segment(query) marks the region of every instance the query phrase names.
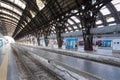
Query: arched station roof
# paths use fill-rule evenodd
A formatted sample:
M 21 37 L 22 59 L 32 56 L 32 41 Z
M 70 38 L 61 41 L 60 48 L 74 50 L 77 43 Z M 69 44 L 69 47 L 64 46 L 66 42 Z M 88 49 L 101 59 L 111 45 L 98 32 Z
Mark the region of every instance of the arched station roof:
M 22 11 L 23 11 L 26 5 L 26 3 L 24 1 L 20 0 L 0 0 L 0 18 L 1 24 L 2 24 L 4 25 L 0 25 L 0 27 L 5 27 L 3 28 L 7 30 L 6 31 L 2 33 L 5 35 L 12 35 L 16 27 L 19 20 L 22 15 Z
M 17 39 L 25 36 L 29 34 L 39 34 L 41 37 L 44 33 L 44 35 L 56 34 L 56 32 L 58 29 L 58 28 L 62 30 L 60 31 L 65 33 L 72 32 L 73 32 L 81 30 L 81 24 L 79 15 L 80 13 L 79 9 L 80 4 L 88 0 L 1 0 L 0 3 L 0 23 L 1 23 L 0 27 L 3 27 L 4 31 L 3 30 L 3 34 L 10 35 Z M 99 1 L 104 3 L 108 1 L 109 3 L 107 4 L 103 7 L 102 8 L 97 15 L 96 23 L 96 27 L 101 27 L 115 25 L 120 24 L 120 0 L 99 0 Z M 97 5 L 96 3 L 95 5 Z

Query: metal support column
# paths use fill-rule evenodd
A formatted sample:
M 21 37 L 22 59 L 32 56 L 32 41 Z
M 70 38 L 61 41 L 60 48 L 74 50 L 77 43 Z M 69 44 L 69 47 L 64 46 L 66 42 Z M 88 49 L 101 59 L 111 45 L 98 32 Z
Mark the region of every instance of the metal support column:
M 93 36 L 90 32 L 90 29 L 95 27 L 95 23 L 97 14 L 103 6 L 110 2 L 112 0 L 86 0 L 84 1 L 80 4 L 79 5 L 77 1 L 77 0 L 76 1 L 76 5 L 77 3 L 79 7 L 79 17 L 81 18 L 79 18 L 81 22 L 82 29 L 83 33 L 84 46 L 84 50 L 87 50 L 92 51 L 93 49 Z
M 46 48 L 48 46 L 49 42 L 48 38 L 49 37 L 45 36 L 44 37 Z
M 37 41 L 39 47 L 40 45 L 40 37 L 37 37 Z
M 57 36 L 57 38 L 58 48 L 62 48 L 63 39 L 62 39 L 61 35 L 61 31 L 59 29 L 56 34 Z

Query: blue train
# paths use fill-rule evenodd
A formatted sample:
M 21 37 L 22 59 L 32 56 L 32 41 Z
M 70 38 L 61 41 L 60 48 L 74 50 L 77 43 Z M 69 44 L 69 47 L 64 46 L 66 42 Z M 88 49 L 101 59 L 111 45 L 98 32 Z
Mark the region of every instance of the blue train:
M 65 38 L 65 47 L 68 49 L 77 48 L 78 38 Z
M 4 39 L 0 38 L 0 47 L 3 46 L 3 40 Z

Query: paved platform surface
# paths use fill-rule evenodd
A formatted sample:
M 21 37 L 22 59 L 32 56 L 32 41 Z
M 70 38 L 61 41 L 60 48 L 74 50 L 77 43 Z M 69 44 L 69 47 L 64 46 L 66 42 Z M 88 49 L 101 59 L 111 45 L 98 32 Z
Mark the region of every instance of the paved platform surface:
M 79 72 L 79 70 L 90 74 L 95 76 L 98 77 L 103 78 L 100 80 L 119 80 L 120 78 L 120 67 L 118 67 L 106 64 L 95 62 L 83 59 L 73 57 L 69 56 L 62 55 L 60 54 L 56 54 L 56 53 L 43 50 L 42 50 L 39 48 L 31 47 L 31 48 L 26 46 L 26 48 L 24 45 L 23 49 L 25 49 L 29 52 L 31 53 L 31 52 L 40 56 L 46 59 L 49 59 L 61 64 L 64 64 L 78 70 Z M 64 67 L 66 66 L 62 65 L 60 65 Z
M 13 55 L 11 49 L 10 44 L 6 44 L 8 45 L 3 45 L 5 46 L 0 47 L 0 73 L 1 75 L 0 80 L 19 80 L 19 76 L 17 66 Z
M 84 50 L 84 46 L 79 46 L 78 48 L 72 49 L 67 49 L 64 47 L 66 46 L 62 47 L 61 51 L 62 49 L 65 50 L 74 51 L 79 52 L 84 54 L 85 53 L 89 53 L 98 55 L 109 56 L 113 57 L 120 58 L 120 52 L 118 53 L 116 53 L 112 51 L 112 47 L 95 47 L 95 50 L 93 51 L 86 51 Z M 45 48 L 58 49 L 58 47 L 56 46 L 49 47 L 51 46 L 47 47 L 41 46 L 37 46 L 29 44 L 26 44 L 26 45 L 34 47 L 39 47 L 37 48 L 41 47 L 40 48 L 42 47 Z M 23 45 L 24 45 L 24 44 L 23 43 Z

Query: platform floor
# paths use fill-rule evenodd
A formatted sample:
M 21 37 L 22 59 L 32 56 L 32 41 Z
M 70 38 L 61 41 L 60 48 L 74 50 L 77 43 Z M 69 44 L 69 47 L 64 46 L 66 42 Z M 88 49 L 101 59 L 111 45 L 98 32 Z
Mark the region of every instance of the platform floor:
M 120 78 L 120 67 L 118 67 L 106 64 L 95 62 L 83 59 L 72 57 L 59 54 L 53 53 L 54 52 L 50 52 L 43 50 L 42 50 L 38 48 L 33 47 L 35 48 L 30 47 L 32 48 L 28 47 L 22 47 L 25 49 L 30 53 L 36 54 L 46 59 L 49 59 L 54 61 L 59 64 L 65 64 L 66 65 L 62 65 L 60 66 L 66 67 L 64 66 L 67 65 L 71 67 L 78 70 L 79 72 L 79 70 L 90 74 L 95 76 L 98 77 L 102 78 L 102 80 L 119 80 Z
M 100 55 L 109 56 L 120 58 L 120 51 L 119 53 L 115 53 L 112 51 L 112 47 L 94 47 L 94 50 L 92 51 L 86 51 L 84 50 L 84 46 L 79 46 L 78 48 L 72 49 L 66 49 L 68 50 L 80 52 L 84 53 L 88 53 Z M 58 46 L 54 45 L 56 46 L 51 46 L 53 47 L 49 46 L 49 48 L 58 49 Z M 65 46 L 61 46 L 63 47 L 61 48 L 66 50 Z
M 14 57 L 12 53 L 11 48 L 9 44 L 8 44 L 6 45 L 5 45 L 1 47 L 0 48 L 0 71 L 1 77 L 0 75 L 0 80 L 19 80 L 19 75 L 16 63 Z
M 113 52 L 111 47 L 97 47 L 95 50 L 91 51 L 85 51 L 83 47 L 84 46 L 80 47 L 76 48 L 78 49 L 72 49 L 75 51 L 86 53 L 97 54 L 97 55 L 110 56 L 120 58 L 120 52 L 118 53 Z M 72 50 L 71 48 L 70 50 Z
M 21 50 L 22 51 L 18 50 L 21 52 L 25 50 L 29 53 L 35 54 L 42 57 L 47 60 L 51 62 L 52 61 L 56 63 L 56 64 L 65 68 L 76 73 L 83 72 L 84 72 L 93 76 L 95 76 L 101 80 L 119 80 L 120 78 L 120 67 L 118 66 L 116 66 L 105 64 L 92 61 L 78 58 L 73 57 L 59 54 L 51 52 L 46 51 L 34 46 L 35 47 L 31 47 L 16 45 L 17 47 L 15 48 L 20 48 Z M 5 63 L 6 63 L 9 65 L 5 65 L 4 66 L 3 68 L 5 68 L 5 66 L 7 66 L 7 71 L 6 69 L 7 76 L 5 73 L 4 77 L 8 78 L 6 79 L 1 79 L 1 78 L 0 76 L 0 80 L 20 80 L 19 75 L 18 68 L 17 70 L 17 65 L 15 61 L 14 57 L 12 53 L 13 53 L 10 47 L 10 45 L 6 45 L 2 47 L 0 47 L 0 74 L 3 73 L 3 69 L 2 70 L 1 67 L 3 64 L 3 63 L 5 59 Z M 8 62 L 9 63 L 7 63 L 7 58 L 8 60 Z M 8 56 L 8 58 L 7 57 L 5 56 Z M 88 53 L 87 51 L 86 53 Z

